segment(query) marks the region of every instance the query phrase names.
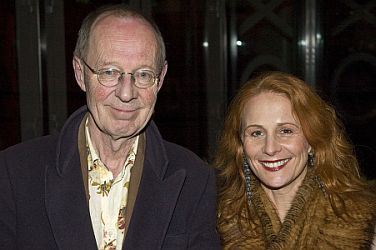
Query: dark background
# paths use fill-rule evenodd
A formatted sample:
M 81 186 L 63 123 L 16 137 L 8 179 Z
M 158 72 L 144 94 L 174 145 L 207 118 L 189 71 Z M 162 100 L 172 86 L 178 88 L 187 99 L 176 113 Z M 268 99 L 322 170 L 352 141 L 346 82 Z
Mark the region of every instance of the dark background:
M 178 1 L 171 0 L 95 1 L 82 0 L 61 2 L 63 7 L 52 9 L 52 15 L 61 14 L 63 41 L 55 41 L 65 49 L 64 54 L 54 59 L 63 63 L 64 80 L 62 96 L 65 101 L 60 106 L 53 103 L 50 91 L 55 80 L 48 73 L 54 64 L 47 56 L 57 50 L 44 36 L 48 36 L 49 24 L 49 4 L 54 1 L 37 1 L 37 6 L 22 6 L 22 1 L 4 0 L 0 2 L 0 125 L 0 149 L 30 138 L 52 132 L 60 127 L 62 122 L 56 121 L 56 128 L 50 124 L 55 115 L 49 108 L 56 106 L 63 111 L 59 114 L 65 117 L 85 103 L 84 95 L 75 83 L 71 61 L 78 30 L 82 20 L 87 13 L 102 4 L 124 2 L 140 8 L 155 19 L 165 39 L 169 69 L 162 89 L 159 95 L 154 118 L 165 138 L 189 148 L 203 158 L 210 161 L 227 104 L 241 84 L 252 76 L 266 70 L 281 70 L 296 74 L 314 86 L 323 98 L 335 106 L 355 146 L 363 173 L 370 179 L 376 178 L 374 164 L 376 160 L 376 82 L 376 1 L 357 0 L 307 1 L 196 0 Z M 27 68 L 32 72 L 41 72 L 39 91 L 40 95 L 41 118 L 36 119 L 38 130 L 23 120 L 24 114 L 33 113 L 35 97 L 24 103 L 25 87 L 22 75 L 25 70 L 22 65 L 28 57 L 22 48 L 30 42 L 20 36 L 35 25 L 22 18 L 16 18 L 23 10 L 27 15 L 39 9 L 36 25 L 40 31 L 38 37 L 40 66 L 32 64 Z M 38 131 L 30 134 L 23 132 L 28 130 Z M 26 21 L 25 27 L 19 24 Z

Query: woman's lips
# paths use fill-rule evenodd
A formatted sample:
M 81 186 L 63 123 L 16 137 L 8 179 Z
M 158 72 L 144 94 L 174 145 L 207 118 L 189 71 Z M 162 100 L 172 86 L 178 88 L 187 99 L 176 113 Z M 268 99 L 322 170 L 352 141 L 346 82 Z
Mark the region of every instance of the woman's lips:
M 273 172 L 278 171 L 285 167 L 289 161 L 291 159 L 282 159 L 284 160 L 272 161 L 259 161 L 262 166 L 263 166 L 265 170 Z

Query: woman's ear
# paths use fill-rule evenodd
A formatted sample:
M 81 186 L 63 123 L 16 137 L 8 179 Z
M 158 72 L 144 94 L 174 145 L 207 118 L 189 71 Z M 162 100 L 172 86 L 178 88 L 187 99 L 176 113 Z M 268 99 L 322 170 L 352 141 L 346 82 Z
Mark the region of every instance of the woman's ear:
M 308 145 L 308 154 L 313 153 L 314 155 L 314 151 L 311 145 Z

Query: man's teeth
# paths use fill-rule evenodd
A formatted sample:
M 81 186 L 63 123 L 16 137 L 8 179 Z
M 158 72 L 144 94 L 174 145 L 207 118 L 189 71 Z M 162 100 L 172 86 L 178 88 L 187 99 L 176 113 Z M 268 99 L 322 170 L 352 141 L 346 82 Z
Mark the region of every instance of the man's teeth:
M 286 160 L 283 160 L 275 162 L 261 162 L 262 164 L 263 165 L 268 168 L 275 168 L 279 167 L 283 165 L 289 161 L 289 159 L 284 159 Z

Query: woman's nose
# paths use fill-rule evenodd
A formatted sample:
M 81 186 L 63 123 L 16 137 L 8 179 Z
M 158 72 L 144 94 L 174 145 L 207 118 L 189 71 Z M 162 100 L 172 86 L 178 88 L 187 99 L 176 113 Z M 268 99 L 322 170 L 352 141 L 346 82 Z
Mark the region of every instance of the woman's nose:
M 265 153 L 269 155 L 274 155 L 281 150 L 281 145 L 277 137 L 270 135 L 272 136 L 268 136 L 265 138 L 264 153 Z

